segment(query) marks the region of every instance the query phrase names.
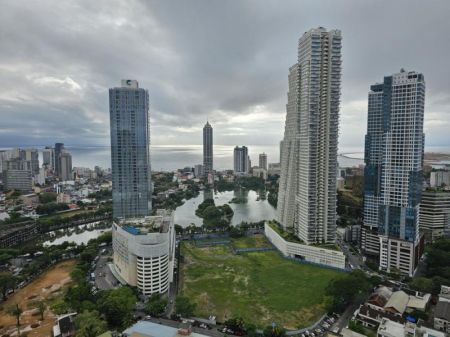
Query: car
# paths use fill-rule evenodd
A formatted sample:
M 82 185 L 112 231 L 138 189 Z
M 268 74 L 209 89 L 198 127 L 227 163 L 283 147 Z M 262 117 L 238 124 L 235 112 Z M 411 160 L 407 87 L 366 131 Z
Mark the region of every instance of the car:
M 152 318 L 150 317 L 152 316 L 149 315 L 145 316 L 146 321 L 147 320 L 150 320 Z

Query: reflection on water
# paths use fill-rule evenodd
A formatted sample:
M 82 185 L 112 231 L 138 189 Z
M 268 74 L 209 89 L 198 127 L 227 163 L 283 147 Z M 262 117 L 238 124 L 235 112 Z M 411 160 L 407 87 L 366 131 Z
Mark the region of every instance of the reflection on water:
M 78 245 L 83 244 L 87 244 L 89 240 L 94 239 L 101 235 L 103 233 L 110 230 L 109 226 L 105 228 L 105 225 L 99 225 L 99 222 L 97 222 L 66 229 L 54 231 L 47 233 L 50 238 L 42 244 L 45 246 L 59 245 L 66 241 L 75 243 Z
M 186 227 L 193 223 L 197 226 L 202 226 L 203 220 L 195 215 L 195 211 L 200 203 L 209 198 L 213 198 L 217 207 L 228 203 L 234 212 L 234 215 L 231 221 L 231 225 L 237 225 L 243 221 L 248 222 L 257 222 L 263 220 L 276 218 L 276 210 L 270 205 L 266 199 L 266 192 L 259 192 L 259 195 L 256 191 L 241 189 L 242 190 L 220 192 L 208 191 L 201 191 L 198 196 L 187 201 L 181 206 L 176 209 L 174 216 L 176 224 Z M 234 198 L 242 198 L 246 199 L 246 203 L 229 203 Z

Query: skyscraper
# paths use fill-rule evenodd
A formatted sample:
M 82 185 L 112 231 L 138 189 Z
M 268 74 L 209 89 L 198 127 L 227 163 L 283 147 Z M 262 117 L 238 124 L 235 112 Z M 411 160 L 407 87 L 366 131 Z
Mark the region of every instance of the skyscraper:
M 337 30 L 327 30 L 321 27 L 306 32 L 298 41 L 298 62 L 289 69 L 289 87 L 284 138 L 281 144 L 281 174 L 278 203 L 278 219 L 284 228 L 293 230 L 294 234 L 307 244 L 334 242 L 336 229 L 336 178 L 338 131 L 340 95 L 341 67 L 341 32 Z
M 207 178 L 210 173 L 213 173 L 213 129 L 209 123 L 208 121 L 204 126 L 203 131 L 203 173 Z
M 46 146 L 42 153 L 43 153 L 43 165 L 47 166 L 48 168 L 55 169 L 55 158 L 54 149 L 50 147 Z
M 117 218 L 130 218 L 150 215 L 152 198 L 151 181 L 150 155 L 149 100 L 148 91 L 140 88 L 136 80 L 121 80 L 121 87 L 109 89 L 111 141 L 112 180 L 113 202 L 113 216 Z
M 237 175 L 245 175 L 249 173 L 249 163 L 248 148 L 245 146 L 240 147 L 236 146 L 234 149 L 234 174 Z
M 73 180 L 72 167 L 72 157 L 70 153 L 65 151 L 62 151 L 60 155 L 60 172 L 61 170 L 60 179 L 63 181 Z
M 419 210 L 421 197 L 424 142 L 423 125 L 424 114 L 425 82 L 422 74 L 401 70 L 401 72 L 384 78 L 383 83 L 372 85 L 369 93 L 367 134 L 365 140 L 364 224 L 363 230 L 366 234 L 362 244 L 366 249 L 374 246 L 373 237 L 378 234 L 378 244 L 380 259 L 380 269 L 387 271 L 398 270 L 409 275 L 413 275 L 423 249 L 422 241 L 419 232 Z
M 267 170 L 267 155 L 264 153 L 260 154 L 259 155 L 259 168 L 261 168 Z
M 54 153 L 55 163 L 55 167 L 54 167 L 56 175 L 59 177 L 61 177 L 60 158 L 60 156 L 62 152 L 64 149 L 64 144 L 62 143 L 55 143 Z

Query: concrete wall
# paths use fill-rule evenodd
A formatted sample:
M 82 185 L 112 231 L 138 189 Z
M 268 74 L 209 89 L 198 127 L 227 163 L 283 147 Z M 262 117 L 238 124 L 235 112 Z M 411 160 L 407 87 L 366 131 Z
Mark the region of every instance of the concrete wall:
M 286 241 L 274 230 L 266 222 L 265 227 L 265 234 L 267 238 L 284 256 L 292 258 L 297 258 L 301 257 L 304 261 L 330 267 L 341 269 L 345 269 L 346 265 L 345 263 L 346 259 L 343 252 L 297 243 Z

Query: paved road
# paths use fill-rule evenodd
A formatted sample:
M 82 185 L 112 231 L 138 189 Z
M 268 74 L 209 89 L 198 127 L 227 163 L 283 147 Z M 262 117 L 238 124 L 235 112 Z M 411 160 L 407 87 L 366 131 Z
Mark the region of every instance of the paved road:
M 100 255 L 98 260 L 94 271 L 95 277 L 95 283 L 98 289 L 103 290 L 108 290 L 113 288 L 117 286 L 118 282 L 113 275 L 110 270 L 107 263 L 111 253 L 111 248 L 107 248 L 105 254 Z
M 358 253 L 353 253 L 350 249 L 349 245 L 345 242 L 340 239 L 339 238 L 336 242 L 344 253 L 346 255 L 348 263 L 352 265 L 354 267 L 351 269 L 361 269 L 365 270 L 365 268 L 361 255 Z
M 337 327 L 339 332 L 344 328 L 348 326 L 349 321 L 355 311 L 359 306 L 359 304 L 356 304 L 349 306 L 329 329 L 330 331 L 334 331 L 335 327 L 336 329 Z

